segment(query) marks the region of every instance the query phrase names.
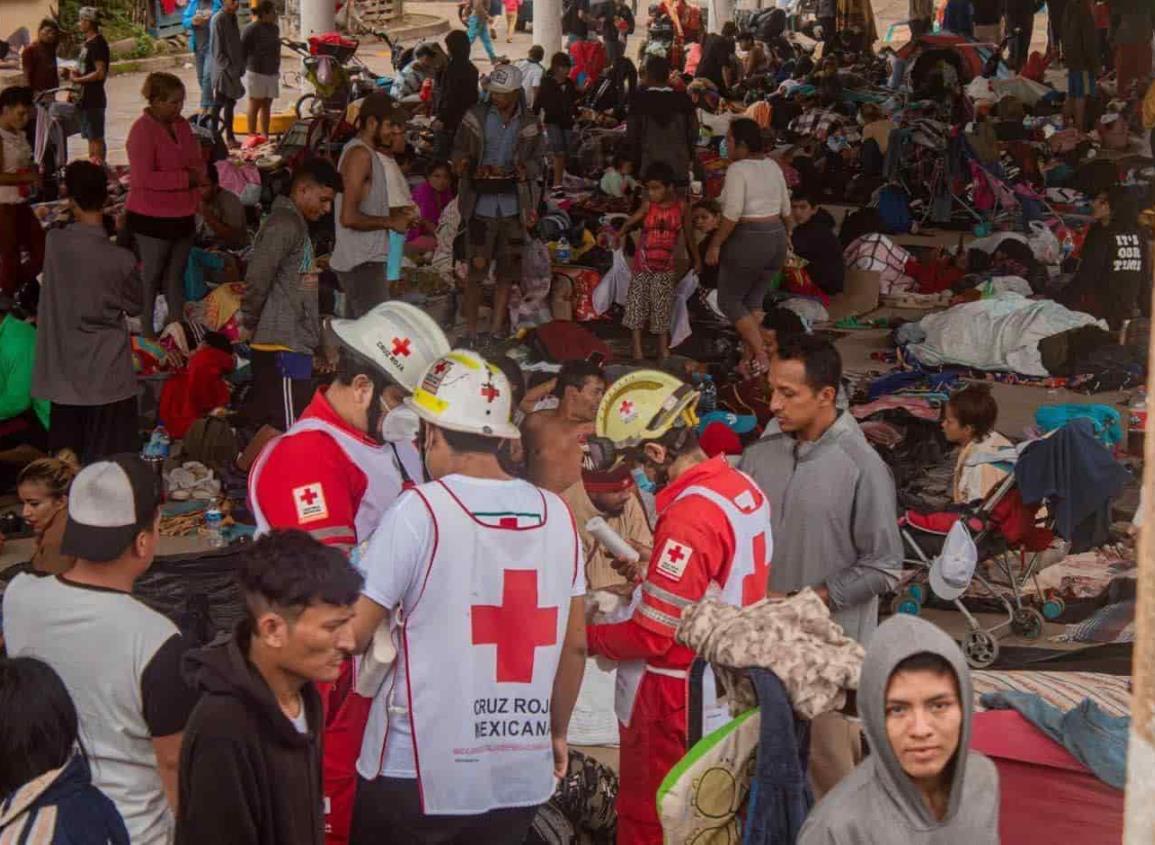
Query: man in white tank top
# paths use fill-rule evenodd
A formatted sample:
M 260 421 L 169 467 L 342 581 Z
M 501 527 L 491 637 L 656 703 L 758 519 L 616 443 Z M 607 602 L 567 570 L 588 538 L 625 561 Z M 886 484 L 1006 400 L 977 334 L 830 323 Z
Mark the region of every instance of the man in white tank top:
M 521 845 L 539 806 L 549 799 L 569 760 L 565 737 L 585 666 L 584 577 L 580 544 L 571 514 L 559 496 L 507 475 L 498 461 L 499 444 L 520 435 L 510 419 L 511 393 L 506 376 L 475 353 L 456 349 L 432 364 L 407 404 L 422 420 L 421 441 L 430 482 L 403 493 L 376 530 L 360 560 L 366 579 L 354 622 L 358 650 L 365 650 L 382 621 L 389 621 L 398 657 L 376 689 L 357 767 L 359 778 L 350 842 L 429 842 Z
M 389 230 L 406 233 L 418 215 L 415 209 L 396 202 L 397 210 L 391 210 L 387 184 L 390 178 L 389 169 L 398 170 L 392 177 L 404 179 L 391 155 L 377 155 L 382 151 L 392 151 L 399 135 L 403 146 L 404 114 L 387 93 L 378 92 L 364 99 L 357 119 L 358 133 L 345 147 L 338 162 L 344 189 L 335 199 L 335 218 L 336 240 L 330 263 L 346 295 L 346 317 L 359 317 L 388 298 L 386 275 Z

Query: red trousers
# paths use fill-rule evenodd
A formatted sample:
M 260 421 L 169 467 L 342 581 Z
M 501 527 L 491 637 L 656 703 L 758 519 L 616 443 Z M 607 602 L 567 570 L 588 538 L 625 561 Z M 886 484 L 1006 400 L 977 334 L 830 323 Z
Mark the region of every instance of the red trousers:
M 617 840 L 618 845 L 661 845 L 663 838 L 657 811 L 657 793 L 662 781 L 670 770 L 686 753 L 687 729 L 687 684 L 686 680 L 646 672 L 641 683 L 629 726 L 620 725 L 620 777 L 619 782 Z
M 34 279 L 40 273 L 43 264 L 45 235 L 39 221 L 26 203 L 13 204 L 0 204 L 0 291 L 7 294 L 14 294 L 24 282 Z M 21 265 L 21 249 L 28 251 L 29 257 L 27 264 Z
M 323 749 L 323 789 L 325 804 L 325 845 L 344 845 L 348 843 L 357 783 L 356 762 L 360 754 L 363 736 L 373 699 L 360 696 L 353 689 L 354 677 L 352 660 L 347 660 L 337 681 L 332 684 L 319 684 L 318 688 L 326 707 Z

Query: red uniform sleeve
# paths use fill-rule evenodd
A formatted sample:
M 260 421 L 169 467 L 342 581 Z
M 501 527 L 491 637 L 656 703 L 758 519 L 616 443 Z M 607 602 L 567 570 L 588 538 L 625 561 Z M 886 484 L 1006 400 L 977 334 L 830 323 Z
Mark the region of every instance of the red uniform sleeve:
M 711 581 L 716 580 L 732 558 L 735 544 L 728 523 L 716 506 L 697 497 L 689 497 L 674 504 L 662 516 L 655 531 L 652 555 L 643 585 L 641 600 L 632 618 L 626 622 L 609 625 L 594 625 L 586 629 L 589 651 L 617 660 L 659 657 L 675 646 L 674 637 L 683 609 L 704 597 Z
M 266 521 L 274 528 L 300 528 L 325 544 L 350 550 L 358 541 L 355 528 L 355 516 L 367 486 L 367 479 L 363 471 L 351 463 L 342 448 L 324 432 L 308 431 L 279 440 L 262 468 L 256 485 L 255 496 Z

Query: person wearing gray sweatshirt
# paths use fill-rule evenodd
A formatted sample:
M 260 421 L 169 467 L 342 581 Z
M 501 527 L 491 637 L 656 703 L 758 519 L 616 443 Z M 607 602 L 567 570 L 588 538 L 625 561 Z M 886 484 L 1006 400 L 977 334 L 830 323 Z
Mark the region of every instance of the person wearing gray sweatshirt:
M 772 419 L 761 440 L 747 448 L 738 467 L 752 478 L 769 499 L 775 544 L 770 579 L 771 597 L 811 587 L 829 604 L 833 617 L 849 636 L 866 646 L 878 623 L 878 597 L 895 587 L 904 552 L 898 529 L 895 486 L 891 473 L 864 436 L 851 414 L 838 406 L 842 360 L 830 342 L 810 335 L 793 335 L 781 341 L 770 368 Z M 812 784 L 819 798 L 861 760 L 860 731 L 839 714 L 824 714 L 814 721 L 810 770 Z
M 998 835 L 999 784 L 996 767 L 987 757 L 969 749 L 973 711 L 973 690 L 969 671 L 958 645 L 936 625 L 916 617 L 897 614 L 880 626 L 866 651 L 856 703 L 873 753 L 814 808 L 799 834 L 798 845 L 997 845 Z
M 308 403 L 313 393 L 313 360 L 321 342 L 321 321 L 319 303 L 319 274 L 308 227 L 330 213 L 335 194 L 341 190 L 341 176 L 329 161 L 316 158 L 304 162 L 295 169 L 288 197 L 278 196 L 257 234 L 245 276 L 245 290 L 238 315 L 241 326 L 249 335 L 252 349 L 252 391 L 244 414 L 255 427 L 267 424 L 285 432 Z

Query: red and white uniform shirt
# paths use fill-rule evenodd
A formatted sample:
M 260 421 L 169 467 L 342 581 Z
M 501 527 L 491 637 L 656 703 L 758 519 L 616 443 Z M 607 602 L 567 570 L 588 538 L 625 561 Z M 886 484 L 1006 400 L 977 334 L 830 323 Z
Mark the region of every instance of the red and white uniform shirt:
M 346 423 L 329 404 L 325 388 L 319 389 L 299 420 L 286 433 L 267 444 L 251 470 L 248 483 L 250 507 L 256 517 L 258 535 L 274 528 L 301 528 L 323 543 L 348 550 L 371 534 L 384 512 L 402 492 L 405 475 L 414 480 L 422 479 L 421 460 L 414 443 L 380 444 Z
M 553 793 L 550 701 L 572 600 L 586 593 L 581 548 L 572 516 L 561 498 L 520 480 L 491 480 L 452 475 L 407 491 L 385 517 L 363 553 L 364 595 L 393 613 L 398 657 L 373 701 L 357 767 L 360 777 L 371 780 L 380 776 L 418 779 L 424 813 L 432 815 L 480 814 L 496 808 L 537 805 Z
M 745 606 L 766 597 L 772 544 L 769 502 L 751 478 L 730 466 L 720 455 L 690 469 L 656 495 L 658 518 L 649 566 L 641 590 L 641 600 L 633 617 L 624 623 L 590 626 L 587 630 L 590 652 L 619 660 L 645 658 L 650 670 L 685 670 L 693 661 L 694 651 L 673 641 L 683 609 L 713 593 L 734 606 Z

